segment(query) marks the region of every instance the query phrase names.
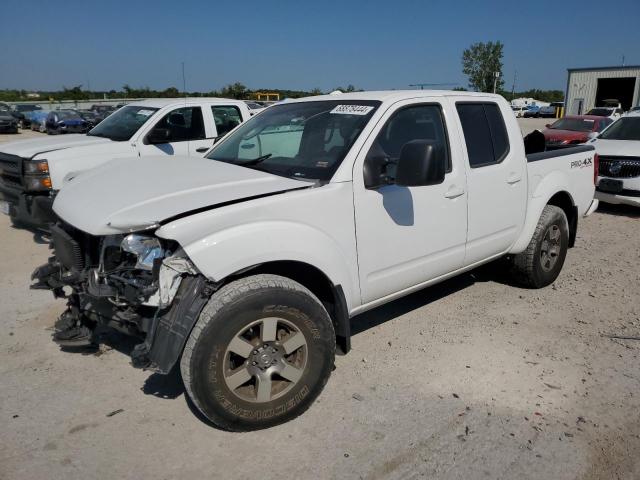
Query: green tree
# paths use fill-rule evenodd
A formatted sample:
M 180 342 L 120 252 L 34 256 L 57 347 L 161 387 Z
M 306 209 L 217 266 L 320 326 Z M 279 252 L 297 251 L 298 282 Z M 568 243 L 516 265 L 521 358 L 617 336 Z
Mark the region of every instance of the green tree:
M 503 43 L 499 41 L 495 42 L 489 42 L 486 43 L 482 42 L 475 43 L 463 52 L 462 59 L 463 73 L 468 76 L 469 82 L 469 86 L 476 91 L 489 92 L 493 92 L 496 71 L 500 75 L 497 80 L 496 85 L 496 91 L 500 90 L 504 83 L 502 79 L 502 71 Z
M 221 90 L 221 95 L 226 98 L 241 99 L 245 99 L 249 92 L 246 86 L 239 82 L 234 82 L 236 83 L 228 85 Z

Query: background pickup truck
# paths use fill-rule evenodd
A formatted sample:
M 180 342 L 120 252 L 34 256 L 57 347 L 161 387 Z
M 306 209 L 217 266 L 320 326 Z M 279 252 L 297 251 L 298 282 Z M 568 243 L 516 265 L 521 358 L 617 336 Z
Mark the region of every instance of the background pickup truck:
M 554 282 L 576 237 L 578 220 L 595 210 L 594 182 L 597 159 L 592 145 L 526 155 L 521 132 L 507 102 L 498 95 L 423 91 L 368 92 L 314 97 L 272 106 L 226 136 L 207 156 L 211 161 L 149 157 L 132 163 L 125 158 L 73 178 L 58 195 L 53 208 L 61 220 L 51 231 L 55 257 L 34 272 L 35 288 L 49 288 L 57 295 L 71 286 L 67 310 L 57 323 L 54 339 L 64 347 L 97 341 L 99 328 L 114 327 L 141 339 L 132 354 L 134 365 L 166 373 L 179 363 L 186 390 L 202 413 L 217 425 L 231 430 L 250 430 L 275 425 L 300 415 L 319 394 L 332 371 L 336 346 L 345 353 L 350 349 L 350 317 L 495 259 L 506 257 L 515 279 L 524 286 L 538 288 Z
M 203 156 L 217 138 L 223 135 L 250 117 L 250 111 L 244 101 L 213 98 L 190 98 L 186 99 L 155 99 L 133 103 L 120 108 L 85 135 L 68 135 L 8 143 L 0 146 L 0 211 L 9 215 L 14 223 L 45 229 L 55 218 L 50 211 L 54 196 L 61 187 L 64 177 L 98 166 L 115 158 L 160 155 Z

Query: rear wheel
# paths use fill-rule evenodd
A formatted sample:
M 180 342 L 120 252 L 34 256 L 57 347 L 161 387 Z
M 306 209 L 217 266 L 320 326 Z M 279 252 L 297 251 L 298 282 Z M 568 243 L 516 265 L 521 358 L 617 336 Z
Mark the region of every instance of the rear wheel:
M 567 218 L 563 210 L 557 206 L 547 205 L 543 210 L 530 243 L 525 251 L 513 257 L 512 264 L 512 271 L 517 282 L 531 288 L 542 288 L 554 282 L 558 276 L 563 266 L 568 248 L 569 238 L 569 230 Z
M 305 287 L 285 277 L 263 274 L 240 279 L 225 286 L 215 293 L 203 310 L 186 344 L 181 361 L 181 371 L 187 392 L 198 409 L 210 420 L 221 428 L 238 431 L 247 431 L 270 427 L 290 420 L 304 412 L 321 392 L 329 377 L 333 366 L 335 351 L 335 333 L 328 313 L 319 300 Z

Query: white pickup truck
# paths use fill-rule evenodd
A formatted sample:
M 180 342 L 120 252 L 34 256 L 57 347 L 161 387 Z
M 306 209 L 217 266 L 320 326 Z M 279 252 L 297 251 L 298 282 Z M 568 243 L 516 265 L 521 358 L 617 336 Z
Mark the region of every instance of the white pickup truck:
M 206 417 L 226 430 L 250 430 L 276 425 L 303 413 L 323 389 L 333 367 L 336 346 L 345 353 L 350 349 L 350 317 L 495 259 L 509 257 L 516 280 L 527 287 L 542 288 L 555 280 L 575 239 L 578 220 L 594 211 L 594 167 L 597 161 L 593 147 L 585 146 L 527 155 L 520 130 L 507 102 L 500 95 L 426 91 L 367 92 L 313 97 L 273 106 L 230 133 L 206 155 L 211 161 L 150 157 L 133 162 L 123 159 L 73 178 L 58 196 L 53 207 L 61 221 L 51 229 L 55 256 L 33 273 L 34 288 L 45 288 L 68 299 L 68 310 L 58 319 L 54 339 L 65 348 L 98 341 L 100 329 L 113 327 L 141 339 L 132 354 L 133 365 L 166 373 L 179 364 L 188 394 Z
M 14 223 L 43 229 L 56 218 L 50 213 L 54 197 L 63 184 L 63 179 L 78 172 L 93 168 L 114 159 L 163 155 L 195 156 L 202 157 L 217 139 L 251 116 L 250 110 L 244 101 L 216 98 L 154 99 L 131 103 L 119 109 L 85 135 L 76 134 L 12 142 L 0 146 L 0 211 L 9 215 Z
M 640 112 L 630 112 L 613 123 L 595 138 L 588 143 L 595 147 L 600 159 L 599 176 L 596 189 L 596 198 L 605 203 L 630 205 L 631 206 L 640 207 Z

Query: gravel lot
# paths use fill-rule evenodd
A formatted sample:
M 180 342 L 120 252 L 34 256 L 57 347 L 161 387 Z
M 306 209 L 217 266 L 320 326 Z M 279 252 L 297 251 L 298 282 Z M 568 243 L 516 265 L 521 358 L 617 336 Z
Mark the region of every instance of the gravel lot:
M 640 320 L 638 226 L 640 211 L 610 206 L 581 221 L 576 247 L 569 251 L 564 270 L 555 285 L 538 291 L 510 287 L 491 265 L 353 318 L 353 352 L 336 360 L 336 368 L 324 392 L 308 412 L 294 421 L 266 431 L 238 434 L 215 430 L 194 413 L 176 376 L 164 377 L 131 368 L 125 353 L 132 345 L 115 336 L 116 349 L 103 348 L 97 353 L 75 354 L 60 351 L 50 339 L 52 323 L 65 306 L 46 292 L 29 290 L 29 274 L 50 255 L 46 244 L 31 232 L 12 228 L 5 216 L 0 217 L 0 323 L 0 479 L 83 478 L 270 478 L 588 479 L 640 479 L 640 341 L 606 338 L 605 334 L 640 336 Z M 549 121 L 529 118 L 520 122 L 524 132 Z

